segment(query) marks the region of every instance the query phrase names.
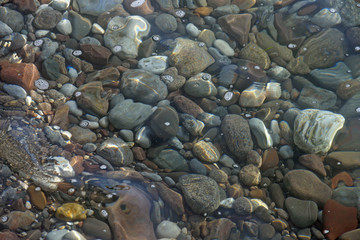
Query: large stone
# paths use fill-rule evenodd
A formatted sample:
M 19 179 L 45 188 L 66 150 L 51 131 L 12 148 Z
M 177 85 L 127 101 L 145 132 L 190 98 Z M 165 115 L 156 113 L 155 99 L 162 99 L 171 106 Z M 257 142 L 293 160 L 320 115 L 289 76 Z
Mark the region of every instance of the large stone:
M 248 151 L 252 150 L 253 146 L 253 143 L 248 122 L 242 117 L 234 114 L 230 114 L 225 116 L 223 120 L 221 125 L 221 129 L 224 134 L 225 140 L 230 151 L 236 156 L 245 159 Z
M 150 25 L 147 20 L 140 16 L 132 16 L 124 17 L 116 16 L 109 21 L 108 26 L 104 35 L 104 40 L 105 46 L 109 48 L 114 54 L 123 59 L 132 58 L 136 58 L 138 55 L 138 49 L 143 37 L 147 36 L 150 30 Z
M 76 40 L 80 40 L 87 35 L 88 35 L 91 29 L 92 25 L 91 21 L 89 19 L 82 16 L 76 12 L 71 10 L 69 12 L 69 20 L 71 21 L 72 25 L 72 30 L 71 37 L 75 38 Z
M 354 94 L 351 98 L 346 101 L 344 105 L 340 108 L 339 113 L 343 115 L 344 117 L 349 118 L 355 118 L 360 116 L 360 93 Z
M 161 100 L 165 99 L 168 93 L 167 89 L 166 84 L 161 81 L 159 76 L 144 70 L 137 69 L 133 70 L 128 70 L 122 75 L 121 84 L 120 88 L 125 97 L 130 98 L 134 100 L 149 104 L 154 104 Z
M 86 111 L 97 115 L 102 116 L 106 115 L 109 107 L 109 102 L 107 96 L 103 97 L 104 90 L 102 86 L 102 82 L 98 81 L 94 81 L 83 85 L 78 88 L 75 94 L 76 98 L 77 104 Z
M 101 144 L 96 150 L 99 155 L 103 157 L 111 163 L 114 167 L 125 166 L 129 165 L 133 162 L 134 158 L 133 154 L 129 146 L 126 142 L 119 138 L 115 137 L 108 139 Z
M 39 79 L 40 77 L 39 71 L 35 65 L 31 63 L 18 63 L 0 62 L 0 77 L 1 81 L 11 84 L 14 84 L 18 85 L 22 87 L 28 92 L 34 88 L 34 84 L 35 80 Z
M 4 22 L 6 24 L 15 32 L 20 32 L 24 26 L 24 19 L 23 15 L 19 12 L 6 7 L 0 7 L 0 21 Z
M 247 13 L 243 14 L 230 14 L 223 16 L 218 19 L 218 21 L 220 25 L 224 30 L 226 32 L 236 39 L 240 45 L 246 44 L 248 41 L 249 31 L 250 31 L 252 15 Z
M 82 50 L 82 54 L 81 57 L 90 62 L 94 64 L 103 65 L 109 64 L 108 63 L 108 61 L 110 57 L 112 54 L 110 50 L 109 49 L 102 46 L 98 46 L 93 44 L 80 44 L 80 49 Z
M 345 119 L 342 115 L 333 113 L 332 112 L 314 109 L 305 109 L 300 112 L 296 118 L 294 124 L 294 141 L 297 146 L 303 150 L 308 153 L 318 153 L 323 154 L 329 151 L 335 136 L 339 129 L 343 127 Z
M 298 56 L 304 56 L 304 61 L 309 67 L 313 69 L 318 68 L 327 68 L 333 66 L 337 62 L 343 60 L 345 55 L 345 47 L 344 34 L 338 30 L 334 28 L 331 28 L 324 30 L 319 33 L 312 36 L 307 39 L 301 46 L 298 52 Z
M 153 112 L 152 107 L 148 105 L 140 103 L 134 103 L 131 99 L 127 99 L 116 105 L 110 110 L 109 115 L 109 120 L 113 126 L 119 129 L 132 129 L 140 125 L 144 122 L 150 117 Z
M 305 200 L 301 200 L 296 198 L 290 197 L 288 197 L 285 201 L 285 206 L 289 213 L 291 221 L 298 227 L 301 228 L 310 227 L 317 219 L 318 208 L 317 204 L 313 201 Z
M 62 18 L 62 14 L 58 11 L 50 7 L 43 7 L 45 8 L 41 8 L 36 14 L 33 22 L 34 26 L 38 28 L 39 29 L 51 29 L 55 27 Z
M 360 152 L 358 151 L 334 151 L 336 152 L 332 152 L 326 156 L 326 162 L 332 166 L 334 168 L 340 170 L 348 170 L 355 169 L 360 167 Z
M 187 162 L 184 158 L 179 152 L 172 149 L 164 149 L 159 153 L 153 161 L 161 168 L 163 169 L 167 169 L 173 171 L 188 171 L 189 169 L 187 163 Z
M 177 186 L 180 188 L 183 193 L 186 202 L 195 213 L 202 214 L 206 213 L 208 214 L 213 212 L 219 207 L 220 203 L 220 193 L 219 188 L 217 184 L 213 179 L 206 176 L 194 174 L 190 174 L 188 175 L 184 175 L 180 178 Z
M 325 110 L 329 109 L 335 106 L 337 99 L 337 97 L 335 93 L 329 90 L 313 86 L 305 86 L 301 91 L 300 95 L 298 99 L 298 102 L 302 107 L 307 108 L 311 108 Z
M 251 61 L 255 63 L 263 69 L 268 69 L 270 66 L 271 62 L 269 57 L 266 51 L 260 47 L 256 44 L 252 42 L 250 42 L 244 47 L 240 50 L 239 56 L 244 59 Z
M 306 170 L 292 170 L 285 175 L 283 180 L 286 190 L 293 196 L 303 200 L 310 200 L 315 201 L 321 208 L 325 204 L 327 200 L 331 198 L 332 193 L 332 189 L 318 178 L 315 174 L 310 171 Z
M 89 129 L 85 129 L 76 125 L 69 129 L 69 131 L 72 135 L 72 140 L 76 142 L 81 144 L 85 144 L 91 142 L 95 142 L 97 139 L 97 137 L 95 133 Z
M 175 41 L 175 46 L 172 53 L 169 57 L 169 64 L 177 68 L 180 74 L 186 77 L 190 77 L 204 70 L 209 66 L 215 62 L 214 58 L 209 54 L 205 45 L 198 42 L 183 38 L 177 38 Z

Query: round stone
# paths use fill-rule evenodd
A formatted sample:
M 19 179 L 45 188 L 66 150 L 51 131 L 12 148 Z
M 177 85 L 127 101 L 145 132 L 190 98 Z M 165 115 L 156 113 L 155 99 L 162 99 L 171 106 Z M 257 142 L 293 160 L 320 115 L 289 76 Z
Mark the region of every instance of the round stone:
M 255 186 L 259 184 L 261 180 L 261 174 L 259 168 L 251 164 L 245 166 L 240 170 L 239 175 L 241 182 L 247 186 Z
M 216 147 L 210 142 L 207 142 L 203 140 L 201 140 L 194 145 L 192 150 L 195 156 L 202 161 L 209 163 L 211 163 L 218 162 L 220 158 L 220 154 Z
M 155 19 L 155 23 L 158 28 L 163 32 L 165 33 L 169 33 L 174 32 L 177 28 L 177 22 L 175 17 L 171 15 L 166 13 L 161 13 L 163 14 L 159 14 Z

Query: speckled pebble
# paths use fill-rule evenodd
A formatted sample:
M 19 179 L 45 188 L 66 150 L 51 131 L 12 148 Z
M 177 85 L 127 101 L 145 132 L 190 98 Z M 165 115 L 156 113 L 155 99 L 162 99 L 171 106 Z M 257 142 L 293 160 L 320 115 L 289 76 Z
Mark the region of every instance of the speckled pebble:
M 17 85 L 9 84 L 4 84 L 3 88 L 9 95 L 14 97 L 16 98 L 25 99 L 27 95 L 26 90 L 21 87 Z

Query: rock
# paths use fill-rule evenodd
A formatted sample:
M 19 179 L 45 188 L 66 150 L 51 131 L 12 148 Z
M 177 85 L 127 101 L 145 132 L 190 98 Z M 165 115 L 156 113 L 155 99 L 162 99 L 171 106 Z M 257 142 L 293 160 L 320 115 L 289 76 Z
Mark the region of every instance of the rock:
M 122 59 L 132 58 L 136 58 L 138 55 L 138 48 L 141 42 L 142 42 L 142 38 L 147 36 L 150 30 L 150 25 L 147 20 L 139 16 L 133 16 L 123 17 L 117 16 L 112 18 L 108 24 L 108 26 L 104 35 L 104 40 L 105 46 L 109 48 L 113 53 Z
M 339 97 L 345 100 L 347 100 L 354 96 L 355 95 L 360 91 L 360 81 L 356 80 L 348 80 L 346 81 L 345 81 L 340 84 L 339 85 L 336 92 Z
M 157 226 L 156 231 L 156 236 L 159 238 L 171 238 L 176 239 L 179 235 L 181 231 L 181 230 L 177 225 L 176 223 L 170 221 L 164 220 Z
M 331 91 L 317 87 L 313 86 L 307 86 L 302 89 L 300 95 L 298 99 L 298 102 L 302 107 L 307 108 L 313 108 L 317 109 L 326 110 L 331 108 L 335 106 L 337 99 L 337 97 L 335 93 Z
M 186 202 L 195 213 L 202 214 L 207 213 L 207 214 L 211 213 L 216 210 L 219 206 L 220 202 L 220 192 L 216 182 L 212 179 L 202 175 L 191 174 L 187 175 L 184 175 L 179 178 L 178 186 L 181 190 L 184 196 Z
M 8 231 L 4 232 L 5 231 L 1 232 L 0 233 L 0 239 L 3 240 L 17 240 L 19 239 L 15 233 L 13 232 Z
M 86 239 L 82 234 L 75 230 L 72 230 L 70 231 L 63 236 L 63 239 L 71 239 L 82 240 L 86 240 Z
M 236 224 L 230 220 L 226 218 L 221 218 L 210 221 L 206 225 L 206 227 L 209 232 L 209 236 L 208 234 L 205 239 L 231 239 L 230 237 L 231 233 L 233 230 L 232 229 L 236 228 Z
M 104 90 L 102 84 L 103 83 L 99 81 L 95 81 L 93 82 L 87 83 L 80 86 L 77 90 L 74 95 L 75 95 L 77 104 L 87 112 L 101 116 L 102 116 L 106 115 L 109 107 L 109 102 L 107 96 L 103 97 Z
M 184 214 L 185 210 L 184 207 L 183 198 L 181 194 L 171 189 L 164 184 L 160 182 L 156 182 L 158 183 L 154 183 L 160 195 L 160 196 L 164 201 L 167 204 L 180 216 Z
M 251 61 L 255 63 L 263 69 L 268 69 L 270 66 L 271 61 L 266 51 L 264 50 L 256 44 L 251 42 L 244 47 L 240 50 L 239 56 L 244 59 Z
M 105 3 L 100 0 L 94 0 L 96 1 L 90 0 L 76 0 L 77 4 L 81 14 L 86 14 L 94 16 L 99 16 L 101 13 L 109 11 L 115 7 L 119 5 L 124 1 L 122 0 L 109 0 Z
M 290 220 L 298 227 L 301 228 L 310 227 L 317 219 L 318 207 L 316 203 L 314 201 L 302 200 L 295 198 L 291 197 L 287 197 L 285 201 L 285 205 L 288 212 L 290 216 Z
M 163 14 L 159 14 L 155 19 L 155 24 L 162 32 L 166 33 L 170 33 L 176 31 L 177 27 L 177 22 L 175 17 L 171 15 L 166 13 L 161 13 Z
M 116 192 L 119 197 L 117 201 L 111 206 L 105 208 L 106 211 L 104 212 L 108 214 L 108 221 L 111 228 L 112 229 L 113 239 L 121 239 L 125 238 L 132 239 L 141 239 L 156 240 L 155 234 L 153 228 L 153 224 L 150 218 L 150 213 L 151 203 L 144 192 L 134 186 L 130 186 L 126 184 L 122 184 L 120 188 Z
M 125 0 L 123 4 L 128 11 L 133 15 L 142 15 L 140 16 L 152 14 L 154 10 L 153 6 L 151 5 L 151 1 L 149 0 L 140 1 L 134 0 Z
M 10 230 L 14 231 L 19 228 L 29 228 L 31 225 L 35 220 L 35 214 L 28 210 L 24 211 L 26 212 L 18 211 L 13 211 L 8 214 L 9 215 L 4 215 L 3 214 L 2 219 L 7 220 L 5 221 L 6 222 L 2 221 L 4 225 L 6 225 Z
M 162 106 L 157 108 L 155 112 L 152 115 L 150 121 L 150 125 L 155 134 L 160 138 L 167 139 L 176 136 L 179 126 L 179 118 L 177 113 L 176 110 L 169 106 Z
M 235 52 L 230 46 L 227 42 L 221 39 L 216 39 L 213 43 L 216 48 L 218 48 L 218 49 L 223 55 L 231 57 L 232 56 L 234 56 Z
M 208 53 L 206 47 L 202 44 L 188 39 L 182 38 L 176 38 L 175 41 L 175 46 L 169 58 L 169 64 L 177 68 L 179 72 L 179 74 L 185 77 L 190 77 L 204 70 L 209 66 L 215 62 L 214 58 Z
M 187 94 L 191 96 L 200 98 L 201 97 L 207 97 L 214 96 L 217 94 L 217 90 L 215 86 L 212 82 L 211 79 L 211 75 L 206 73 L 199 73 L 193 77 L 189 78 L 186 82 L 184 86 L 184 90 Z
M 280 185 L 276 183 L 272 183 L 269 187 L 269 191 L 271 199 L 275 202 L 276 206 L 280 208 L 284 208 L 285 197 L 281 187 Z
M 251 214 L 254 210 L 254 208 L 251 202 L 248 198 L 244 197 L 240 197 L 234 200 L 236 201 L 233 204 L 233 208 L 236 213 L 243 216 Z
M 261 180 L 261 174 L 259 169 L 255 166 L 251 164 L 247 164 L 249 165 L 246 165 L 242 168 L 241 169 L 239 173 L 240 181 L 247 186 L 255 186 L 259 184 Z
M 70 178 L 75 176 L 75 172 L 70 163 L 67 159 L 61 156 L 52 156 L 47 159 L 48 163 L 44 164 L 44 167 L 43 165 L 44 170 L 52 173 L 55 175 L 65 178 Z
M 108 139 L 101 143 L 101 145 L 97 148 L 96 152 L 107 160 L 115 167 L 123 166 L 127 166 L 131 164 L 133 161 L 134 157 L 132 152 L 127 143 L 120 138 L 115 137 L 111 137 L 113 138 Z
M 73 137 L 72 136 L 72 140 L 78 143 L 83 144 L 90 142 L 95 142 L 97 139 L 97 137 L 95 133 L 89 129 L 87 129 L 74 125 L 76 126 L 71 127 L 69 130 L 71 133 Z
M 3 37 L 11 34 L 12 32 L 13 34 L 13 30 L 5 23 L 0 21 L 0 37 Z
M 360 229 L 354 229 L 356 230 L 349 231 L 345 233 L 344 233 L 337 239 L 342 240 L 356 240 L 358 237 L 360 233 Z
M 152 57 L 143 58 L 138 62 L 138 66 L 139 68 L 152 73 L 155 74 L 162 74 L 167 68 L 167 61 L 168 57 L 166 56 L 150 56 Z
M 77 40 L 81 40 L 81 39 L 89 34 L 92 25 L 90 20 L 89 19 L 82 16 L 76 12 L 71 10 L 69 12 L 69 19 L 71 22 L 72 26 L 72 30 L 71 37 L 75 38 Z
M 195 156 L 202 161 L 206 162 L 207 163 L 211 163 L 218 162 L 220 158 L 220 154 L 216 147 L 210 142 L 207 142 L 202 140 L 198 142 L 194 145 L 192 150 Z
M 356 229 L 358 224 L 357 215 L 357 209 L 354 207 L 347 207 L 342 205 L 334 200 L 330 199 L 326 203 L 324 207 L 323 214 L 322 219 L 323 217 L 323 227 L 326 238 L 330 240 L 334 240 L 344 233 L 352 230 Z
M 218 19 L 218 21 L 223 30 L 228 33 L 237 40 L 240 45 L 246 44 L 248 41 L 248 37 L 251 25 L 251 23 L 252 15 L 247 13 L 243 14 L 230 14 L 223 16 Z
M 106 223 L 95 218 L 87 218 L 84 222 L 82 228 L 85 234 L 96 238 L 100 238 L 104 240 L 111 240 L 112 238 L 112 236 L 110 228 Z
M 326 156 L 326 162 L 331 166 L 336 169 L 341 170 L 349 170 L 357 168 L 360 166 L 360 152 L 356 151 L 334 151 L 336 152 L 332 152 Z
M 236 156 L 244 159 L 248 151 L 252 150 L 253 146 L 252 138 L 251 137 L 249 125 L 247 121 L 242 117 L 238 115 L 232 114 L 227 114 L 224 118 L 222 122 L 221 129 L 224 134 L 225 141 L 230 151 Z
M 256 82 L 252 84 L 241 93 L 239 100 L 239 105 L 242 107 L 260 107 L 264 102 L 266 98 L 266 85 L 263 83 Z
M 341 187 L 337 187 L 333 192 L 332 199 L 333 199 L 342 204 L 346 206 L 355 207 L 357 207 L 360 202 L 359 200 L 360 192 L 359 193 L 360 187 L 349 187 L 343 186 Z
M 272 139 L 264 123 L 260 119 L 256 118 L 252 118 L 248 121 L 250 128 L 251 131 L 255 137 L 260 148 L 265 149 L 272 147 L 273 143 Z
M 332 191 L 330 187 L 324 183 L 313 173 L 307 170 L 292 170 L 285 175 L 283 179 L 285 188 L 289 191 L 291 195 L 300 199 L 305 200 L 310 200 L 315 201 L 321 208 L 327 200 L 331 198 Z
M 70 231 L 66 229 L 57 230 L 59 229 L 55 229 L 53 230 L 47 234 L 46 239 L 49 240 L 61 240 L 63 236 L 64 236 Z
M 161 82 L 162 81 L 167 85 L 168 91 L 174 91 L 180 89 L 185 83 L 186 82 L 186 78 L 177 74 L 179 73 L 175 67 L 169 67 L 171 68 L 167 68 L 162 74 L 160 78 Z
M 47 201 L 46 197 L 44 193 L 41 189 L 40 187 L 36 187 L 35 185 L 31 185 L 27 190 L 28 193 L 30 197 L 31 203 L 37 208 L 41 210 L 42 210 L 45 208 Z
M 2 88 L 8 94 L 13 97 L 21 99 L 25 99 L 27 95 L 26 91 L 21 87 L 17 85 L 9 84 L 4 84 Z
M 55 215 L 55 217 L 61 220 L 66 221 L 75 221 L 79 220 L 79 221 L 87 219 L 86 218 L 86 212 L 85 208 L 81 205 L 77 203 L 66 203 L 57 208 Z
M 46 30 L 55 28 L 55 27 L 59 22 L 62 18 L 62 14 L 58 11 L 50 7 L 45 7 L 40 9 L 36 12 L 36 14 L 33 23 L 36 28 L 40 29 L 44 29 Z
M 68 9 L 70 5 L 71 1 L 72 0 L 54 0 L 51 5 L 54 9 L 61 11 Z
M 110 57 L 112 54 L 112 52 L 107 48 L 102 46 L 98 46 L 93 44 L 80 44 L 80 48 L 83 54 L 80 56 L 91 63 L 101 65 L 107 65 Z
M 341 18 L 340 14 L 332 9 L 326 8 L 324 8 L 322 9 L 314 15 L 312 16 L 311 21 L 312 22 L 317 25 L 323 28 L 330 28 L 336 25 L 341 23 Z
M 110 67 L 108 68 L 104 68 L 100 70 L 92 72 L 86 76 L 86 82 L 99 81 L 103 82 L 103 85 L 109 83 L 110 83 L 113 81 L 118 81 L 120 76 L 120 72 L 114 67 Z
M 272 225 L 267 223 L 264 223 L 259 225 L 259 238 L 262 239 L 272 239 L 274 236 L 276 232 L 274 227 Z
M 19 32 L 23 29 L 24 25 L 24 19 L 23 15 L 19 12 L 6 7 L 0 7 L 0 21 L 1 21 L 8 25 L 13 31 L 14 32 Z
M 172 171 L 188 171 L 188 167 L 187 162 L 184 158 L 185 157 L 181 156 L 179 152 L 171 149 L 163 149 L 165 150 L 161 150 L 159 154 L 155 157 L 154 162 L 156 164 L 161 168 L 164 169 L 168 169 Z
M 130 98 L 119 103 L 113 108 L 109 112 L 108 117 L 109 115 L 109 120 L 116 128 L 121 129 L 132 129 L 139 126 L 143 123 L 150 117 L 153 112 L 152 107 L 148 105 L 140 103 L 134 103 Z
M 261 169 L 262 171 L 266 171 L 268 169 L 275 167 L 277 167 L 279 163 L 279 157 L 277 151 L 273 148 L 269 148 L 264 151 L 262 158 L 262 164 L 260 161 Z M 261 158 L 260 159 L 261 161 Z
M 329 68 L 323 69 L 315 69 L 310 72 L 311 77 L 314 78 L 315 82 L 321 86 L 321 87 L 333 90 L 337 90 L 340 84 L 346 81 L 351 80 L 352 80 L 352 77 L 351 72 L 348 66 L 343 62 L 337 62 L 335 66 Z
M 297 146 L 303 150 L 309 153 L 319 153 L 323 154 L 329 151 L 334 138 L 337 131 L 343 127 L 345 119 L 342 115 L 333 113 L 332 112 L 314 109 L 306 109 L 301 111 L 298 115 L 295 120 L 294 127 L 294 141 Z
M 359 109 L 360 103 L 360 94 L 358 93 L 354 95 L 350 98 L 350 99 L 346 101 L 344 105 L 340 108 L 339 113 L 343 115 L 346 118 L 359 117 L 360 115 L 360 107 Z
M 18 10 L 24 13 L 34 13 L 37 9 L 37 7 L 34 1 L 32 0 L 26 0 L 28 1 L 20 0 L 14 0 L 13 3 L 17 5 L 18 5 Z
M 195 117 L 196 118 L 199 114 L 204 112 L 199 105 L 198 105 L 190 99 L 182 95 L 177 95 L 179 96 L 174 97 L 173 101 L 174 101 L 175 106 L 182 112 L 189 114 Z
M 305 155 L 301 155 L 298 159 L 299 163 L 318 174 L 319 174 L 322 176 L 327 176 L 326 171 L 324 166 L 323 161 L 318 155 L 312 154 L 303 154 Z
M 165 99 L 168 93 L 166 86 L 160 79 L 159 76 L 147 71 L 143 70 L 136 69 L 134 70 L 129 70 L 125 72 L 122 76 L 121 83 L 121 90 L 125 97 L 148 104 L 154 104 L 161 100 Z
M 2 81 L 7 83 L 12 84 L 18 85 L 25 89 L 28 93 L 29 92 L 33 89 L 34 89 L 34 84 L 35 80 L 39 79 L 40 77 L 39 71 L 35 65 L 31 63 L 18 63 L 0 62 L 0 77 Z
M 344 59 L 345 44 L 344 39 L 344 34 L 338 30 L 334 28 L 329 28 L 309 37 L 301 46 L 299 49 L 297 56 L 304 56 L 304 61 L 311 69 L 320 68 L 327 68 L 333 66 L 335 63 Z

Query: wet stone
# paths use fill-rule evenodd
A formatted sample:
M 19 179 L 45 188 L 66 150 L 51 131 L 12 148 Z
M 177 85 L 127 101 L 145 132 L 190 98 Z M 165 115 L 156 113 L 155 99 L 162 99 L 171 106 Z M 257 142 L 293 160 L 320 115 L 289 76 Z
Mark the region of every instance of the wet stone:
M 10 84 L 14 84 L 18 85 L 22 87 L 28 92 L 30 92 L 30 90 L 34 89 L 34 85 L 35 81 L 36 80 L 40 78 L 40 74 L 37 68 L 34 64 L 30 63 L 14 63 L 14 64 L 6 62 L 1 62 L 0 65 L 1 69 L 0 70 L 0 77 L 2 81 Z
M 155 18 L 155 24 L 161 31 L 165 33 L 169 33 L 174 32 L 177 28 L 177 22 L 175 17 L 171 15 L 166 13 L 162 13 Z
M 195 156 L 202 161 L 209 163 L 211 163 L 218 162 L 220 158 L 220 154 L 216 147 L 210 142 L 207 142 L 202 140 L 198 142 L 194 145 L 192 150 Z
M 33 22 L 35 27 L 36 27 L 39 29 L 51 29 L 55 27 L 62 18 L 62 14 L 58 11 L 50 7 L 46 7 L 41 9 L 36 13 L 36 14 Z
M 356 80 L 348 80 L 346 81 L 345 81 L 340 84 L 339 85 L 336 92 L 339 97 L 345 100 L 348 100 L 360 91 L 360 81 Z
M 87 0 L 76 0 L 76 2 L 80 11 L 80 13 L 94 16 L 98 16 L 102 13 L 110 10 L 116 6 L 121 4 L 124 1 L 122 0 L 109 0 L 105 2 L 99 1 L 100 0 L 95 1 Z
M 167 66 L 167 61 L 168 57 L 166 56 L 150 56 L 152 57 L 144 58 L 140 59 L 138 65 L 139 68 L 150 72 L 156 74 L 161 74 L 166 70 Z
M 77 203 L 66 203 L 62 205 L 57 209 L 55 214 L 56 218 L 57 218 L 64 221 L 68 221 L 85 220 L 86 218 L 86 212 L 85 208 L 81 205 Z
M 191 174 L 189 175 L 185 175 L 180 178 L 177 186 L 180 188 L 184 196 L 186 202 L 194 212 L 199 214 L 203 214 L 207 213 L 208 214 L 214 211 L 219 207 L 220 201 L 220 192 L 216 182 L 212 179 L 208 177 L 201 175 Z
M 251 131 L 254 135 L 260 148 L 265 149 L 272 147 L 273 143 L 272 139 L 266 127 L 265 126 L 264 122 L 257 118 L 253 118 L 248 121 L 250 128 Z
M 242 168 L 241 169 L 239 173 L 239 176 L 242 183 L 247 186 L 254 186 L 258 185 L 261 181 L 261 174 L 259 168 L 251 164 L 247 164 L 249 165 L 246 165 Z
M 324 69 L 315 69 L 310 72 L 310 75 L 314 78 L 315 82 L 321 86 L 322 87 L 333 90 L 337 90 L 340 84 L 348 80 L 352 80 L 352 76 L 350 70 L 344 62 L 337 62 L 336 65 L 330 68 Z
M 6 92 L 11 96 L 21 99 L 25 99 L 27 95 L 26 91 L 21 87 L 17 85 L 9 84 L 4 84 L 2 88 Z
M 110 67 L 108 68 L 104 68 L 100 70 L 89 73 L 86 77 L 86 78 L 85 82 L 100 81 L 102 81 L 104 85 L 113 81 L 115 81 L 119 80 L 120 74 L 120 72 L 114 67 Z
M 185 84 L 186 80 L 186 78 L 182 76 L 178 75 L 178 73 L 177 68 L 173 67 L 169 67 L 171 68 L 167 68 L 162 74 L 160 78 L 160 80 L 164 82 L 167 85 L 168 91 L 175 91 L 179 89 Z
M 153 160 L 160 168 L 165 169 L 169 169 L 173 171 L 188 171 L 188 167 L 187 162 L 180 154 L 179 152 L 171 149 L 166 149 L 161 151 L 157 157 Z
M 344 105 L 340 108 L 339 113 L 343 115 L 344 117 L 348 118 L 355 117 L 359 117 L 360 115 L 360 94 L 355 94 L 355 95 L 350 98 L 350 99 L 346 101 Z
M 119 138 L 115 137 L 109 139 L 104 141 L 97 149 L 96 152 L 107 160 L 115 167 L 122 166 L 126 166 L 132 163 L 134 158 L 133 154 L 130 148 L 126 142 Z
M 94 81 L 80 86 L 74 94 L 75 95 L 77 104 L 86 111 L 90 113 L 102 116 L 106 115 L 109 107 L 109 102 L 107 97 L 103 97 L 104 90 L 102 86 L 102 82 L 98 81 Z
M 298 227 L 301 228 L 310 227 L 317 219 L 318 207 L 316 203 L 314 201 L 302 200 L 295 198 L 291 197 L 287 197 L 285 201 L 285 205 L 287 210 L 288 210 L 290 216 L 290 220 Z
M 248 41 L 248 37 L 251 25 L 252 14 L 245 14 L 231 14 L 223 16 L 218 19 L 218 21 L 220 25 L 224 30 L 224 31 L 228 33 L 237 40 L 240 45 L 246 44 Z
M 82 52 L 81 57 L 82 58 L 85 60 L 90 62 L 91 63 L 99 65 L 107 65 L 110 57 L 112 54 L 110 50 L 109 49 L 102 46 L 98 46 L 93 44 L 80 44 L 80 48 Z
M 233 208 L 237 214 L 242 215 L 247 215 L 251 214 L 254 210 L 254 208 L 251 202 L 248 198 L 244 197 L 240 197 L 234 200 L 236 201 L 233 204 Z
M 252 150 L 253 144 L 250 132 L 250 128 L 248 122 L 242 117 L 238 115 L 232 114 L 228 114 L 230 115 L 226 115 L 222 122 L 221 129 L 224 135 L 225 140 L 230 151 L 236 156 L 241 158 L 245 158 L 248 151 Z
M 294 127 L 294 141 L 297 146 L 306 152 L 311 153 L 325 153 L 330 150 L 333 140 L 338 130 L 342 128 L 344 124 L 345 120 L 343 116 L 339 114 L 332 113 L 332 112 L 314 109 L 307 109 L 301 111 L 298 115 L 295 120 Z
M 0 21 L 0 37 L 3 37 L 8 35 L 14 32 L 13 31 L 6 23 Z
M 179 118 L 177 113 L 176 110 L 169 106 L 162 106 L 157 108 L 155 112 L 151 115 L 150 125 L 155 134 L 159 137 L 165 139 L 170 138 L 176 136 L 179 126 Z
M 307 39 L 301 46 L 298 52 L 298 56 L 304 56 L 304 61 L 311 69 L 320 68 L 327 68 L 333 66 L 335 63 L 344 59 L 344 34 L 338 30 L 333 28 L 328 29 L 324 30 L 319 33 L 312 36 Z
M 164 220 L 157 226 L 156 230 L 156 234 L 158 238 L 177 238 L 181 231 L 181 230 L 177 225 L 176 223 L 170 221 Z
M 195 97 L 205 97 L 214 96 L 217 94 L 217 90 L 215 86 L 212 82 L 211 79 L 211 75 L 206 73 L 200 73 L 187 80 L 184 86 L 184 91 L 189 95 Z
M 72 136 L 72 140 L 81 144 L 84 144 L 90 142 L 95 142 L 97 139 L 97 137 L 95 133 L 89 129 L 86 129 L 78 126 L 74 126 L 69 129 L 73 137 Z
M 140 16 L 133 16 L 123 17 L 117 16 L 112 18 L 108 24 L 108 26 L 104 35 L 104 40 L 105 46 L 109 48 L 114 54 L 122 59 L 131 58 L 136 58 L 138 55 L 138 48 L 141 42 L 143 37 L 147 36 L 150 30 L 150 25 L 147 20 Z
M 125 72 L 122 76 L 121 83 L 121 90 L 125 97 L 148 104 L 154 104 L 161 100 L 165 99 L 168 93 L 166 85 L 161 81 L 159 76 L 147 71 L 143 70 L 136 69 L 134 70 L 129 70 Z
M 4 22 L 6 24 L 15 32 L 20 32 L 24 26 L 24 18 L 20 12 L 16 11 L 6 7 L 0 7 L 0 21 Z
M 326 156 L 326 162 L 330 164 L 333 168 L 340 170 L 349 170 L 357 168 L 360 166 L 360 152 L 356 151 L 336 151 L 332 152 Z
M 148 119 L 153 112 L 152 107 L 148 105 L 140 103 L 134 103 L 130 98 L 119 103 L 109 111 L 109 120 L 116 128 L 121 129 L 132 129 L 140 125 Z
M 326 110 L 331 108 L 336 105 L 337 98 L 336 94 L 334 92 L 321 88 L 313 86 L 309 86 L 303 88 L 298 99 L 299 104 L 305 108 L 310 108 Z
M 169 64 L 177 68 L 179 72 L 179 74 L 185 77 L 190 77 L 202 71 L 215 62 L 213 58 L 207 51 L 205 44 L 202 44 L 198 42 L 183 38 L 176 38 L 175 41 L 175 46 L 169 58 Z M 195 62 L 198 64 L 193 64 Z
M 151 14 L 153 13 L 154 9 L 152 5 L 150 0 L 140 0 L 142 1 L 134 0 L 125 0 L 124 3 L 124 7 L 133 15 L 142 15 L 140 16 Z
M 329 28 L 341 23 L 341 17 L 339 13 L 333 8 L 323 8 L 313 16 L 312 15 L 311 21 L 317 25 L 324 28 Z
M 315 201 L 321 208 L 327 200 L 331 198 L 332 193 L 332 189 L 327 185 L 320 180 L 315 174 L 307 170 L 292 170 L 285 175 L 283 180 L 285 188 L 289 191 L 291 195 L 300 199 L 305 200 L 310 200 Z
M 7 216 L 6 214 L 5 217 L 7 220 L 5 223 L 5 224 L 9 229 L 13 231 L 19 228 L 28 228 L 35 220 L 35 214 L 28 210 L 24 211 L 26 212 L 18 211 L 14 211 L 10 212 Z
M 236 226 L 236 224 L 230 220 L 225 218 L 221 218 L 210 221 L 206 225 L 206 226 L 209 232 L 210 232 L 208 236 L 206 236 L 210 238 L 208 239 L 222 239 L 222 237 L 225 239 L 231 239 L 230 236 L 230 235 L 232 231 Z
M 69 20 L 71 21 L 72 25 L 72 30 L 71 37 L 75 38 L 77 40 L 81 40 L 81 39 L 89 34 L 92 25 L 90 20 L 89 19 L 82 16 L 76 12 L 71 10 L 69 12 Z

